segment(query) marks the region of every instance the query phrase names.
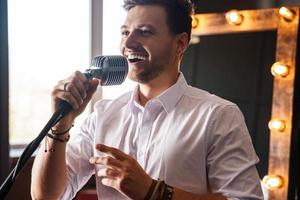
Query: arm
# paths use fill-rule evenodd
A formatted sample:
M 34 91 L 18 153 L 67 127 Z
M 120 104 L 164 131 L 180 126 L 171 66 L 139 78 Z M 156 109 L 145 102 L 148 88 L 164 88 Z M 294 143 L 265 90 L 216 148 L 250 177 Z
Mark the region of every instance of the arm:
M 151 185 L 152 179 L 141 167 L 138 162 L 128 155 L 121 151 L 115 148 L 103 145 L 103 144 L 96 145 L 96 149 L 108 155 L 109 156 L 98 157 L 94 157 L 90 159 L 91 164 L 99 164 L 105 166 L 105 168 L 103 168 L 97 172 L 97 176 L 102 177 L 102 183 L 107 186 L 114 188 L 123 194 L 131 199 L 138 200 L 144 200 L 146 196 Z M 221 195 L 217 194 L 202 194 L 204 195 L 190 193 L 182 190 L 178 188 L 174 188 L 172 200 L 180 200 L 184 199 L 195 200 L 226 200 L 226 198 Z
M 218 108 L 215 112 L 216 116 L 212 122 L 211 127 L 210 134 L 207 141 L 207 173 L 210 190 L 213 193 L 223 194 L 227 199 L 252 199 L 259 200 L 263 199 L 262 190 L 258 173 L 255 165 L 259 162 L 259 160 L 256 154 L 249 134 L 245 123 L 243 115 L 237 106 L 230 105 Z
M 66 149 L 66 142 L 62 142 L 48 138 L 46 142 L 42 143 L 41 147 L 35 159 L 32 170 L 31 193 L 33 199 L 58 199 L 63 193 L 67 185 L 67 180 L 66 159 L 65 155 Z M 53 128 L 53 133 L 62 133 L 69 129 L 77 116 L 82 113 L 97 87 L 98 81 L 96 80 L 88 81 L 84 75 L 79 72 L 75 72 L 72 76 L 65 80 L 61 81 L 57 84 L 52 92 L 52 108 L 53 112 L 57 109 L 60 102 L 64 100 L 70 103 L 73 108 L 73 110 L 58 123 Z M 67 136 L 70 133 L 66 133 L 63 137 Z M 48 152 L 44 152 L 46 148 Z M 53 148 L 54 152 L 51 151 Z
M 44 152 L 45 146 L 43 142 L 36 157 L 34 163 L 32 170 L 31 191 L 31 195 L 33 199 L 57 199 L 62 194 L 65 189 L 66 185 L 66 174 L 65 151 L 65 143 L 60 144 L 51 140 L 49 140 L 48 144 L 48 148 L 52 148 L 56 151 L 52 153 Z M 52 177 L 55 175 L 55 178 Z

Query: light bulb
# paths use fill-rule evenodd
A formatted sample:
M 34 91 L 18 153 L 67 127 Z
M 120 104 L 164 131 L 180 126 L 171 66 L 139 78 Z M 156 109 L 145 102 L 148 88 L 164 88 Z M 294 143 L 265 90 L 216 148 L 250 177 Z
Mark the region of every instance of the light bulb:
M 285 7 L 281 7 L 279 10 L 280 15 L 286 20 L 288 21 L 292 21 L 294 19 L 295 15 L 295 13 L 291 10 Z
M 279 77 L 286 77 L 289 73 L 290 69 L 289 71 L 289 66 L 285 65 L 285 64 L 278 62 L 277 62 L 273 64 L 271 68 L 271 71 L 272 75 Z
M 190 44 L 198 44 L 200 41 L 200 37 L 198 36 L 194 36 L 192 35 L 190 40 Z
M 283 183 L 283 181 L 281 177 L 277 175 L 266 175 L 263 179 L 263 183 L 268 189 L 272 190 L 277 189 L 281 187 L 282 187 Z
M 269 129 L 271 130 L 280 131 L 278 132 L 283 132 L 285 130 L 286 126 L 286 125 L 285 121 L 277 118 L 275 118 L 271 120 L 268 124 Z
M 199 19 L 197 17 L 193 16 L 192 17 L 192 29 L 194 29 L 198 27 L 199 23 Z
M 237 10 L 230 10 L 232 11 L 228 11 L 226 14 L 226 19 L 229 24 L 236 25 L 240 25 L 243 21 L 243 15 L 239 14 Z

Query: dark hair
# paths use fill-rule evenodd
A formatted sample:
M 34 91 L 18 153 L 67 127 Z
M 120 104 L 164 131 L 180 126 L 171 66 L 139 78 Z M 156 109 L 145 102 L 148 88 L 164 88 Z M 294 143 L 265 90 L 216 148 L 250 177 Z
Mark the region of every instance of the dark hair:
M 167 23 L 171 32 L 175 34 L 186 32 L 190 38 L 191 33 L 192 21 L 191 15 L 192 15 L 194 11 L 194 7 L 190 0 L 124 0 L 124 4 L 123 6 L 126 11 L 128 11 L 132 8 L 138 5 L 157 5 L 162 6 L 165 10 L 167 14 Z

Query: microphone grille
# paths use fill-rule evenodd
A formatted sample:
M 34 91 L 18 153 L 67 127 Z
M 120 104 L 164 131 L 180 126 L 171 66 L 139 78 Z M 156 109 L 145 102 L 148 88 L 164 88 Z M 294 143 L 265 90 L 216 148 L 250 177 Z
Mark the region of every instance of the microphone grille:
M 98 56 L 93 59 L 92 64 L 97 67 L 102 68 L 103 72 L 103 75 L 101 79 L 101 85 L 118 85 L 122 83 L 123 83 L 126 78 L 128 71 L 128 65 L 127 61 L 125 57 L 116 55 L 111 55 L 113 56 Z

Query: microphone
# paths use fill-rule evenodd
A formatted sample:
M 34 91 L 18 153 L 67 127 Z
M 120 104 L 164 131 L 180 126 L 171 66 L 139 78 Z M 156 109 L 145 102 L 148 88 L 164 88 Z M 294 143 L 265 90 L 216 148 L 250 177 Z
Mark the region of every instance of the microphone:
M 86 70 L 83 74 L 89 79 L 91 79 L 96 78 L 101 80 L 100 84 L 104 86 L 111 85 L 118 85 L 124 82 L 128 72 L 128 63 L 126 58 L 122 56 L 113 55 L 111 56 L 97 56 L 93 58 L 91 68 Z M 56 123 L 63 117 L 69 113 L 72 109 L 71 105 L 67 102 L 66 101 L 62 101 L 59 106 L 57 112 L 60 113 L 58 118 L 57 119 Z
M 124 82 L 128 72 L 128 63 L 126 58 L 122 56 L 113 55 L 111 56 L 97 56 L 93 58 L 91 68 L 86 70 L 84 73 L 87 78 L 90 79 L 94 78 L 101 79 L 101 80 L 100 84 L 104 86 L 111 85 L 118 85 Z

